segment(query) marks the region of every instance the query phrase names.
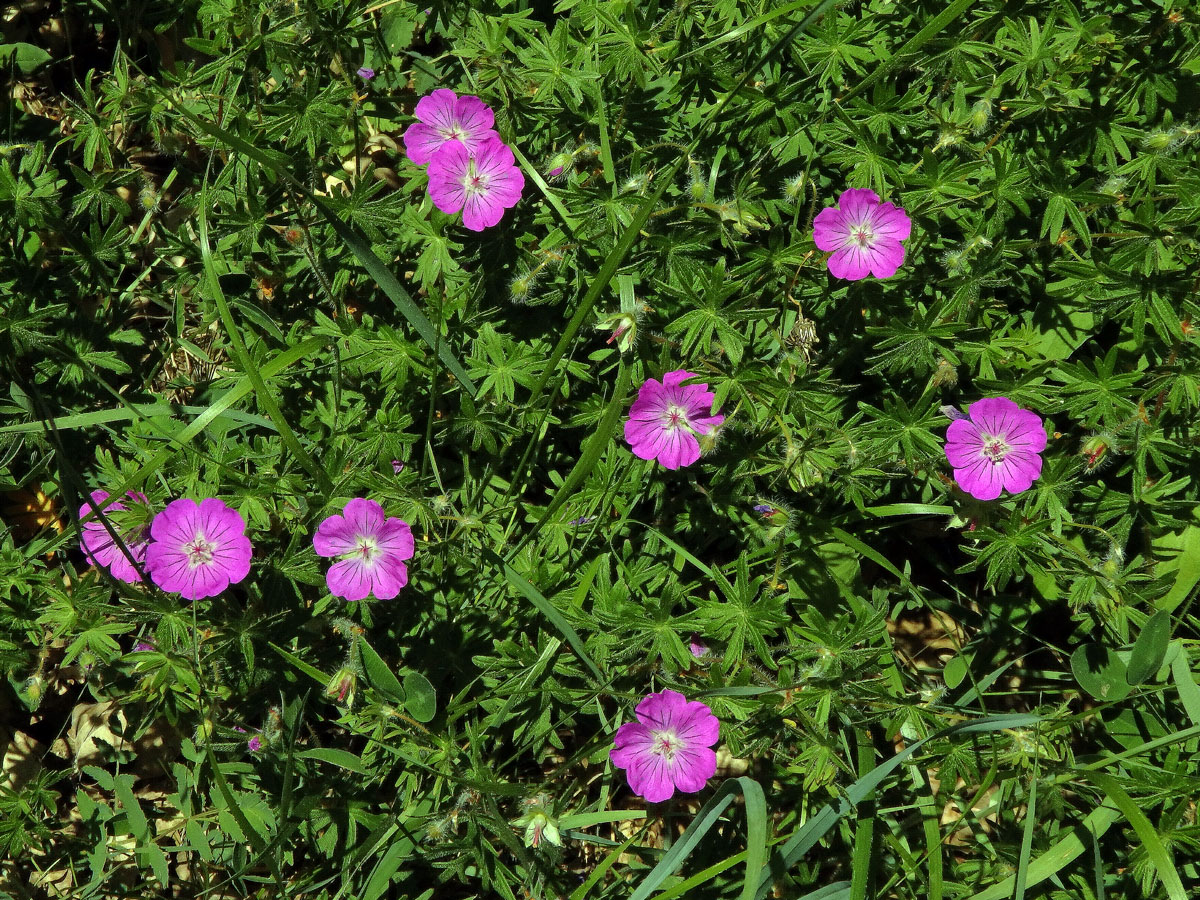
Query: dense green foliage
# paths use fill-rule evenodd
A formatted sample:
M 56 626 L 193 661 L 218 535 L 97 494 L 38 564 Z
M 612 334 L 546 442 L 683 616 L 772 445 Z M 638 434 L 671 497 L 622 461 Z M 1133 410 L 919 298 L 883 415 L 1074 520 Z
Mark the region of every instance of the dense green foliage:
M 0 788 L 0 895 L 359 898 L 731 896 L 951 898 L 1181 898 L 1200 887 L 1200 694 L 1195 598 L 1200 577 L 1199 469 L 1200 15 L 1186 2 L 771 2 L 767 0 L 407 2 L 228 0 L 78 5 L 49 0 L 12 8 L 3 46 L 10 100 L 0 160 L 0 480 L 8 492 L 0 541 L 0 739 L 9 742 Z M 76 512 L 93 489 L 143 491 L 157 510 L 176 497 L 221 497 L 248 520 L 254 568 L 241 585 L 198 603 L 113 579 L 83 560 Z M 479 235 L 434 208 L 401 140 L 418 99 L 439 86 L 482 97 L 527 178 L 523 200 Z M 607 760 L 613 734 L 644 694 L 669 686 L 710 705 L 721 721 L 722 769 L 703 793 L 647 810 Z M 1028 492 L 980 503 L 956 488 L 943 452 L 947 407 L 1001 395 L 1039 413 L 1051 434 L 1041 477 Z M 418 548 L 398 599 L 350 604 L 330 595 L 311 535 L 352 497 L 370 497 L 412 525 Z M 698 463 L 673 473 L 631 455 L 620 426 L 641 382 L 682 367 L 704 376 L 727 420 Z M 888 280 L 836 281 L 812 241 L 812 219 L 847 187 L 869 187 L 913 218 L 905 265 Z

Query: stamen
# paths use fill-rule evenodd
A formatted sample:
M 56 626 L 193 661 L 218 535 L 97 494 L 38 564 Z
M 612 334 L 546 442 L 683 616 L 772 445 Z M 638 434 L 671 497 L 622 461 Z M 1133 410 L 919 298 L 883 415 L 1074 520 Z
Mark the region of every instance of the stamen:
M 984 434 L 981 452 L 983 456 L 994 464 L 1000 464 L 1012 449 L 1002 437 L 1003 436 Z

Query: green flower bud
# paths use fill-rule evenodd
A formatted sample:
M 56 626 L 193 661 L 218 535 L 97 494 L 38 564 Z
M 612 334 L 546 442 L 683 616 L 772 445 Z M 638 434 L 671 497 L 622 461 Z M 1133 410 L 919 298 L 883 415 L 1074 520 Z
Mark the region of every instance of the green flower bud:
M 348 709 L 353 707 L 358 674 L 351 667 L 341 667 L 328 682 L 325 692 L 327 696 L 339 704 L 345 705 Z

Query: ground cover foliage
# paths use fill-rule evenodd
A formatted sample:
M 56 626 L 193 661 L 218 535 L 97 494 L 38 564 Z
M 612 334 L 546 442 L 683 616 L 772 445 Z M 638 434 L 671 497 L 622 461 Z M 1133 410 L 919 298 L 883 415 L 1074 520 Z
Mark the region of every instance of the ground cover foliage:
M 1197 305 L 1200 210 L 1200 15 L 1185 2 L 794 2 L 383 2 L 216 0 L 106 5 L 41 0 L 8 9 L 2 47 L 9 101 L 0 164 L 0 348 L 7 384 L 0 400 L 0 660 L 3 664 L 0 890 L 13 897 L 918 897 L 1183 898 L 1197 889 L 1200 710 L 1195 600 L 1200 574 Z M 247 578 L 195 603 L 87 564 L 77 512 L 95 490 L 144 493 L 155 511 L 178 498 L 219 498 L 243 516 L 254 553 Z M 426 173 L 402 152 L 417 101 L 439 87 L 482 98 L 524 175 L 524 196 L 495 226 L 474 233 L 429 202 Z M 645 695 L 669 688 L 708 705 L 721 722 L 717 774 L 702 792 L 647 806 L 608 760 L 615 732 Z M 983 503 L 958 489 L 944 453 L 947 414 L 986 397 L 1008 397 L 1044 419 L 1049 440 L 1033 487 Z M 312 534 L 352 498 L 369 498 L 410 524 L 416 547 L 398 598 L 351 603 L 331 595 Z M 682 368 L 701 376 L 725 418 L 696 463 L 674 471 L 632 455 L 621 426 L 642 382 Z M 813 240 L 813 219 L 847 188 L 869 188 L 912 217 L 904 264 L 890 279 L 837 280 Z

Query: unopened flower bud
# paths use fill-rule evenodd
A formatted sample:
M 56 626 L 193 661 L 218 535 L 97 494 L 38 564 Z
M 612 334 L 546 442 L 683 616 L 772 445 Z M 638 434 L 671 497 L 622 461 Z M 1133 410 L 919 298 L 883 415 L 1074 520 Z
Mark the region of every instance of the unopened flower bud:
M 621 186 L 620 193 L 643 193 L 648 187 L 650 182 L 650 178 L 647 174 L 639 173 L 626 179 Z
M 723 430 L 723 426 L 719 425 L 711 428 L 708 432 L 697 436 L 700 449 L 702 455 L 706 455 L 713 451 L 720 441 Z
M 537 283 L 537 270 L 524 269 L 511 279 L 509 286 L 510 297 L 513 302 L 521 303 L 528 300 Z
M 805 174 L 801 174 L 788 179 L 784 183 L 784 196 L 787 201 L 794 204 L 800 202 L 803 198 L 808 184 Z
M 1103 572 L 1111 578 L 1119 574 L 1125 562 L 1125 556 L 1123 551 L 1115 542 L 1110 548 L 1102 567 Z
M 556 818 L 551 815 L 551 799 L 546 793 L 540 793 L 524 801 L 524 813 L 512 824 L 525 829 L 524 838 L 526 847 L 538 848 L 543 840 L 555 846 L 561 846 L 562 842 Z
M 1080 449 L 1080 454 L 1083 460 L 1084 471 L 1089 474 L 1096 471 L 1104 462 L 1112 448 L 1108 437 L 1104 435 L 1094 435 L 1083 442 Z
M 931 379 L 932 386 L 939 387 L 953 385 L 957 383 L 958 374 L 955 366 L 949 362 L 945 357 L 940 358 L 936 369 Z
M 978 135 L 982 133 L 987 127 L 992 115 L 992 105 L 991 101 L 985 98 L 978 101 L 972 106 L 968 122 L 973 134 Z
M 354 669 L 344 666 L 335 673 L 328 683 L 325 692 L 327 697 L 348 708 L 352 708 L 354 699 L 357 680 L 357 673 Z
M 571 165 L 573 160 L 572 154 L 565 152 L 560 152 L 552 157 L 548 163 L 546 178 L 552 180 L 559 179 L 566 171 L 567 167 Z
M 26 679 L 18 694 L 29 710 L 36 711 L 39 707 L 45 692 L 45 681 L 41 675 L 33 675 Z
M 1145 149 L 1156 152 L 1161 152 L 1167 150 L 1175 140 L 1175 136 L 1170 132 L 1159 130 L 1155 130 L 1143 138 L 1142 145 Z
M 615 342 L 619 350 L 623 353 L 628 352 L 633 346 L 637 338 L 638 328 L 637 316 L 633 313 L 627 312 L 621 312 L 601 317 L 597 327 L 604 330 L 611 330 L 612 333 L 605 343 L 611 344 Z

